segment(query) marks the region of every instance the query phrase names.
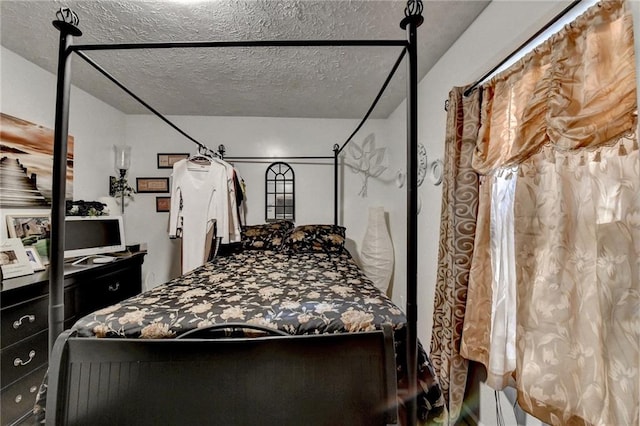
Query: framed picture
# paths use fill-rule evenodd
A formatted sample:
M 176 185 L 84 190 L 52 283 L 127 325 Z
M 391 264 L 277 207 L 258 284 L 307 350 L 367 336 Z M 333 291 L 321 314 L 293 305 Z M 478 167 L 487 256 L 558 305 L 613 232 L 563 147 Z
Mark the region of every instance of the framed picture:
M 24 246 L 32 246 L 37 240 L 48 238 L 50 234 L 50 212 L 48 210 L 41 212 L 34 212 L 14 214 L 7 214 L 6 218 L 8 234 L 10 238 L 20 238 Z
M 37 251 L 43 264 L 48 264 L 48 253 L 50 233 L 50 212 L 47 210 L 41 211 L 36 210 L 32 211 L 25 211 L 20 213 L 10 214 L 6 214 L 7 229 L 9 237 L 19 239 L 24 247 L 34 247 Z
M 171 169 L 175 163 L 183 159 L 187 159 L 190 154 L 188 153 L 157 153 L 157 169 Z
M 0 144 L 2 148 L 3 163 L 0 169 L 0 179 L 4 190 L 10 190 L 15 197 L 0 197 L 0 208 L 29 208 L 35 206 L 50 206 L 52 195 L 52 186 L 54 135 L 54 130 L 20 118 L 0 113 Z M 67 155 L 66 198 L 70 200 L 73 196 L 74 156 L 74 137 L 69 135 L 67 141 Z
M 33 273 L 33 269 L 20 238 L 10 238 L 0 243 L 0 266 L 2 269 L 2 273 L 3 279 L 32 274 Z
M 171 197 L 170 197 L 158 196 L 160 197 L 156 197 L 156 212 L 169 212 L 170 210 L 170 203 Z
M 40 271 L 45 269 L 45 268 L 35 247 L 25 247 L 25 251 L 30 263 L 34 271 Z
M 140 177 L 136 179 L 136 193 L 170 193 L 169 178 L 167 177 Z

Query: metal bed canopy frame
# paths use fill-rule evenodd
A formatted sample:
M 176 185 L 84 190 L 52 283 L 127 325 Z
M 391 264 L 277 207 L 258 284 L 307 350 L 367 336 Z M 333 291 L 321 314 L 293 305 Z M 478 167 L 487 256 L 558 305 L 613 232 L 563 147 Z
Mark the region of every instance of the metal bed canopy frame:
M 336 143 L 333 147 L 333 156 L 321 157 L 294 157 L 312 159 L 334 159 L 334 223 L 338 223 L 338 156 L 368 118 L 406 54 L 408 58 L 406 103 L 407 107 L 407 215 L 406 239 L 407 257 L 406 307 L 407 323 L 407 371 L 409 379 L 408 398 L 405 402 L 407 410 L 407 424 L 413 425 L 417 424 L 417 253 L 417 188 L 417 161 L 418 141 L 417 106 L 417 29 L 423 22 L 423 0 L 408 0 L 400 27 L 406 31 L 406 40 L 328 40 L 234 41 L 230 42 L 214 41 L 122 43 L 112 44 L 73 44 L 73 37 L 81 36 L 78 16 L 68 8 L 62 8 L 56 14 L 57 19 L 51 23 L 60 31 L 56 94 L 52 184 L 49 298 L 49 354 L 52 349 L 56 339 L 64 330 L 64 264 L 66 165 L 71 77 L 70 68 L 72 53 L 76 54 L 166 123 L 202 149 L 208 149 L 205 145 L 190 136 L 127 88 L 84 53 L 88 51 L 115 50 L 238 47 L 373 47 L 396 46 L 403 48 L 389 75 L 365 116 L 355 130 L 341 146 Z

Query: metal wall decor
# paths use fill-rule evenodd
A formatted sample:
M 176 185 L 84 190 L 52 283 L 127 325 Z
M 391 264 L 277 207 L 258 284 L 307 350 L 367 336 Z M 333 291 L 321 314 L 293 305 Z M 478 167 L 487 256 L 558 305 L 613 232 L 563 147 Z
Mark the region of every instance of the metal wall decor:
M 284 162 L 275 162 L 268 167 L 265 176 L 265 195 L 266 199 L 265 206 L 265 218 L 267 222 L 282 220 L 295 220 L 295 174 L 290 165 Z
M 436 159 L 429 167 L 429 176 L 432 183 L 436 186 L 441 185 L 443 178 L 444 167 L 442 159 Z
M 361 189 L 358 194 L 363 197 L 367 197 L 368 181 L 370 177 L 378 177 L 388 168 L 382 164 L 385 158 L 386 148 L 376 148 L 375 139 L 375 135 L 372 133 L 367 136 L 360 145 L 354 142 L 349 145 L 347 150 L 349 155 L 353 158 L 352 162 L 345 161 L 345 164 L 355 173 L 361 174 L 363 183 Z
M 428 166 L 428 159 L 426 149 L 423 144 L 419 144 L 418 147 L 417 157 L 418 162 L 417 183 L 418 186 L 421 186 L 425 178 Z

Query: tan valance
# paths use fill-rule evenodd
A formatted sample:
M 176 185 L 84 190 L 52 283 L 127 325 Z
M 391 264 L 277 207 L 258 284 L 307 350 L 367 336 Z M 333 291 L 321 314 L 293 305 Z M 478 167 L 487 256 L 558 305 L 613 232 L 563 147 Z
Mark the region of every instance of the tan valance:
M 482 122 L 472 166 L 479 172 L 486 174 L 499 167 L 518 164 L 549 143 L 559 150 L 571 150 L 581 148 L 593 148 L 611 142 L 634 127 L 637 108 L 633 28 L 632 17 L 624 2 L 616 0 L 600 2 L 507 70 L 482 86 Z

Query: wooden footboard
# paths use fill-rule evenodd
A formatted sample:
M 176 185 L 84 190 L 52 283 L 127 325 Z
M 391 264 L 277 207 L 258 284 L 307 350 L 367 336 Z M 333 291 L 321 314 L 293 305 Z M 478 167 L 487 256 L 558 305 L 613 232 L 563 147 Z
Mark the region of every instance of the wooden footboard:
M 46 421 L 47 425 L 157 425 L 206 424 L 229 425 L 383 425 L 397 422 L 395 363 L 391 330 L 309 336 L 274 336 L 254 338 L 210 339 L 195 338 L 156 340 L 134 339 L 103 339 L 74 337 L 67 331 L 58 337 L 51 357 Z

